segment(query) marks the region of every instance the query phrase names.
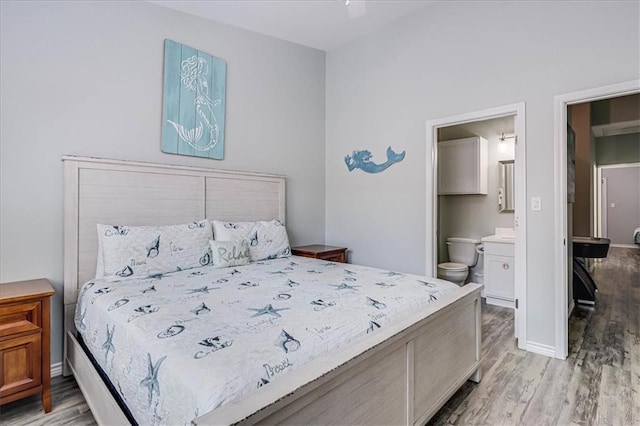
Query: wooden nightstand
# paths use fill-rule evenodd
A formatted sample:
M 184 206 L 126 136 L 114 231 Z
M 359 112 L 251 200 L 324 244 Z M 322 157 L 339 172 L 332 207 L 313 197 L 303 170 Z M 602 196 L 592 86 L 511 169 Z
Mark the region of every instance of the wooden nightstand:
M 14 401 L 30 395 L 41 394 L 44 412 L 51 412 L 50 374 L 50 297 L 55 293 L 48 279 L 32 280 L 0 284 L 0 405 Z
M 298 256 L 307 257 L 337 262 L 346 263 L 346 252 L 347 248 L 322 245 L 308 245 L 306 246 L 292 247 L 292 254 Z

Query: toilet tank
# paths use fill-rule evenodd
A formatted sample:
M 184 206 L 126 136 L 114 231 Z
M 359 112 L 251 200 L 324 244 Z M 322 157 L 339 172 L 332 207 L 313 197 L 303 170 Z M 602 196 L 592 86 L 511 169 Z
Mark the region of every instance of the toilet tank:
M 452 262 L 464 264 L 468 266 L 472 266 L 476 265 L 478 258 L 478 253 L 476 250 L 477 245 L 481 242 L 480 240 L 465 238 L 447 238 L 447 244 L 449 257 L 449 261 Z

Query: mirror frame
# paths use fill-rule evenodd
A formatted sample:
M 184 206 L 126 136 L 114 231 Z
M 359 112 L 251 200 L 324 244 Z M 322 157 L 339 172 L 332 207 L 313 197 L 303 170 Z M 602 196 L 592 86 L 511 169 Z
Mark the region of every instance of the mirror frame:
M 515 208 L 514 180 L 515 162 L 514 160 L 502 160 L 498 162 L 498 205 L 500 213 L 510 213 L 514 212 Z M 507 171 L 509 165 L 511 165 L 511 174 Z

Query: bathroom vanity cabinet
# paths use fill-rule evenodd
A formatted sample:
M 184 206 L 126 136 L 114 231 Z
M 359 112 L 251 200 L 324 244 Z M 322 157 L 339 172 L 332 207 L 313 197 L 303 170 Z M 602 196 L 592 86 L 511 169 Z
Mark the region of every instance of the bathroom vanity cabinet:
M 484 283 L 485 287 L 484 292 L 487 304 L 495 305 L 512 308 L 514 307 L 514 284 L 515 280 L 514 269 L 514 239 L 495 236 L 482 238 L 484 246 Z
M 487 140 L 481 137 L 468 138 L 439 142 L 437 146 L 438 152 L 438 195 L 488 194 L 488 145 Z

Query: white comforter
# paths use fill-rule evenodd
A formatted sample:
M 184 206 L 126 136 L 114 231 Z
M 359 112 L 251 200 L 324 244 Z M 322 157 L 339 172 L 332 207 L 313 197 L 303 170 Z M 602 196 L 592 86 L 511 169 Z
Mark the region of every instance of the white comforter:
M 112 282 L 97 280 L 85 284 L 80 293 L 75 323 L 86 344 L 138 422 L 142 424 L 188 424 L 190 420 L 286 375 L 296 373 L 296 369 L 320 355 L 372 333 L 457 289 L 456 285 L 444 281 L 347 264 L 341 264 L 298 257 L 291 257 L 249 264 L 241 267 L 218 269 L 207 267 L 130 281 Z

